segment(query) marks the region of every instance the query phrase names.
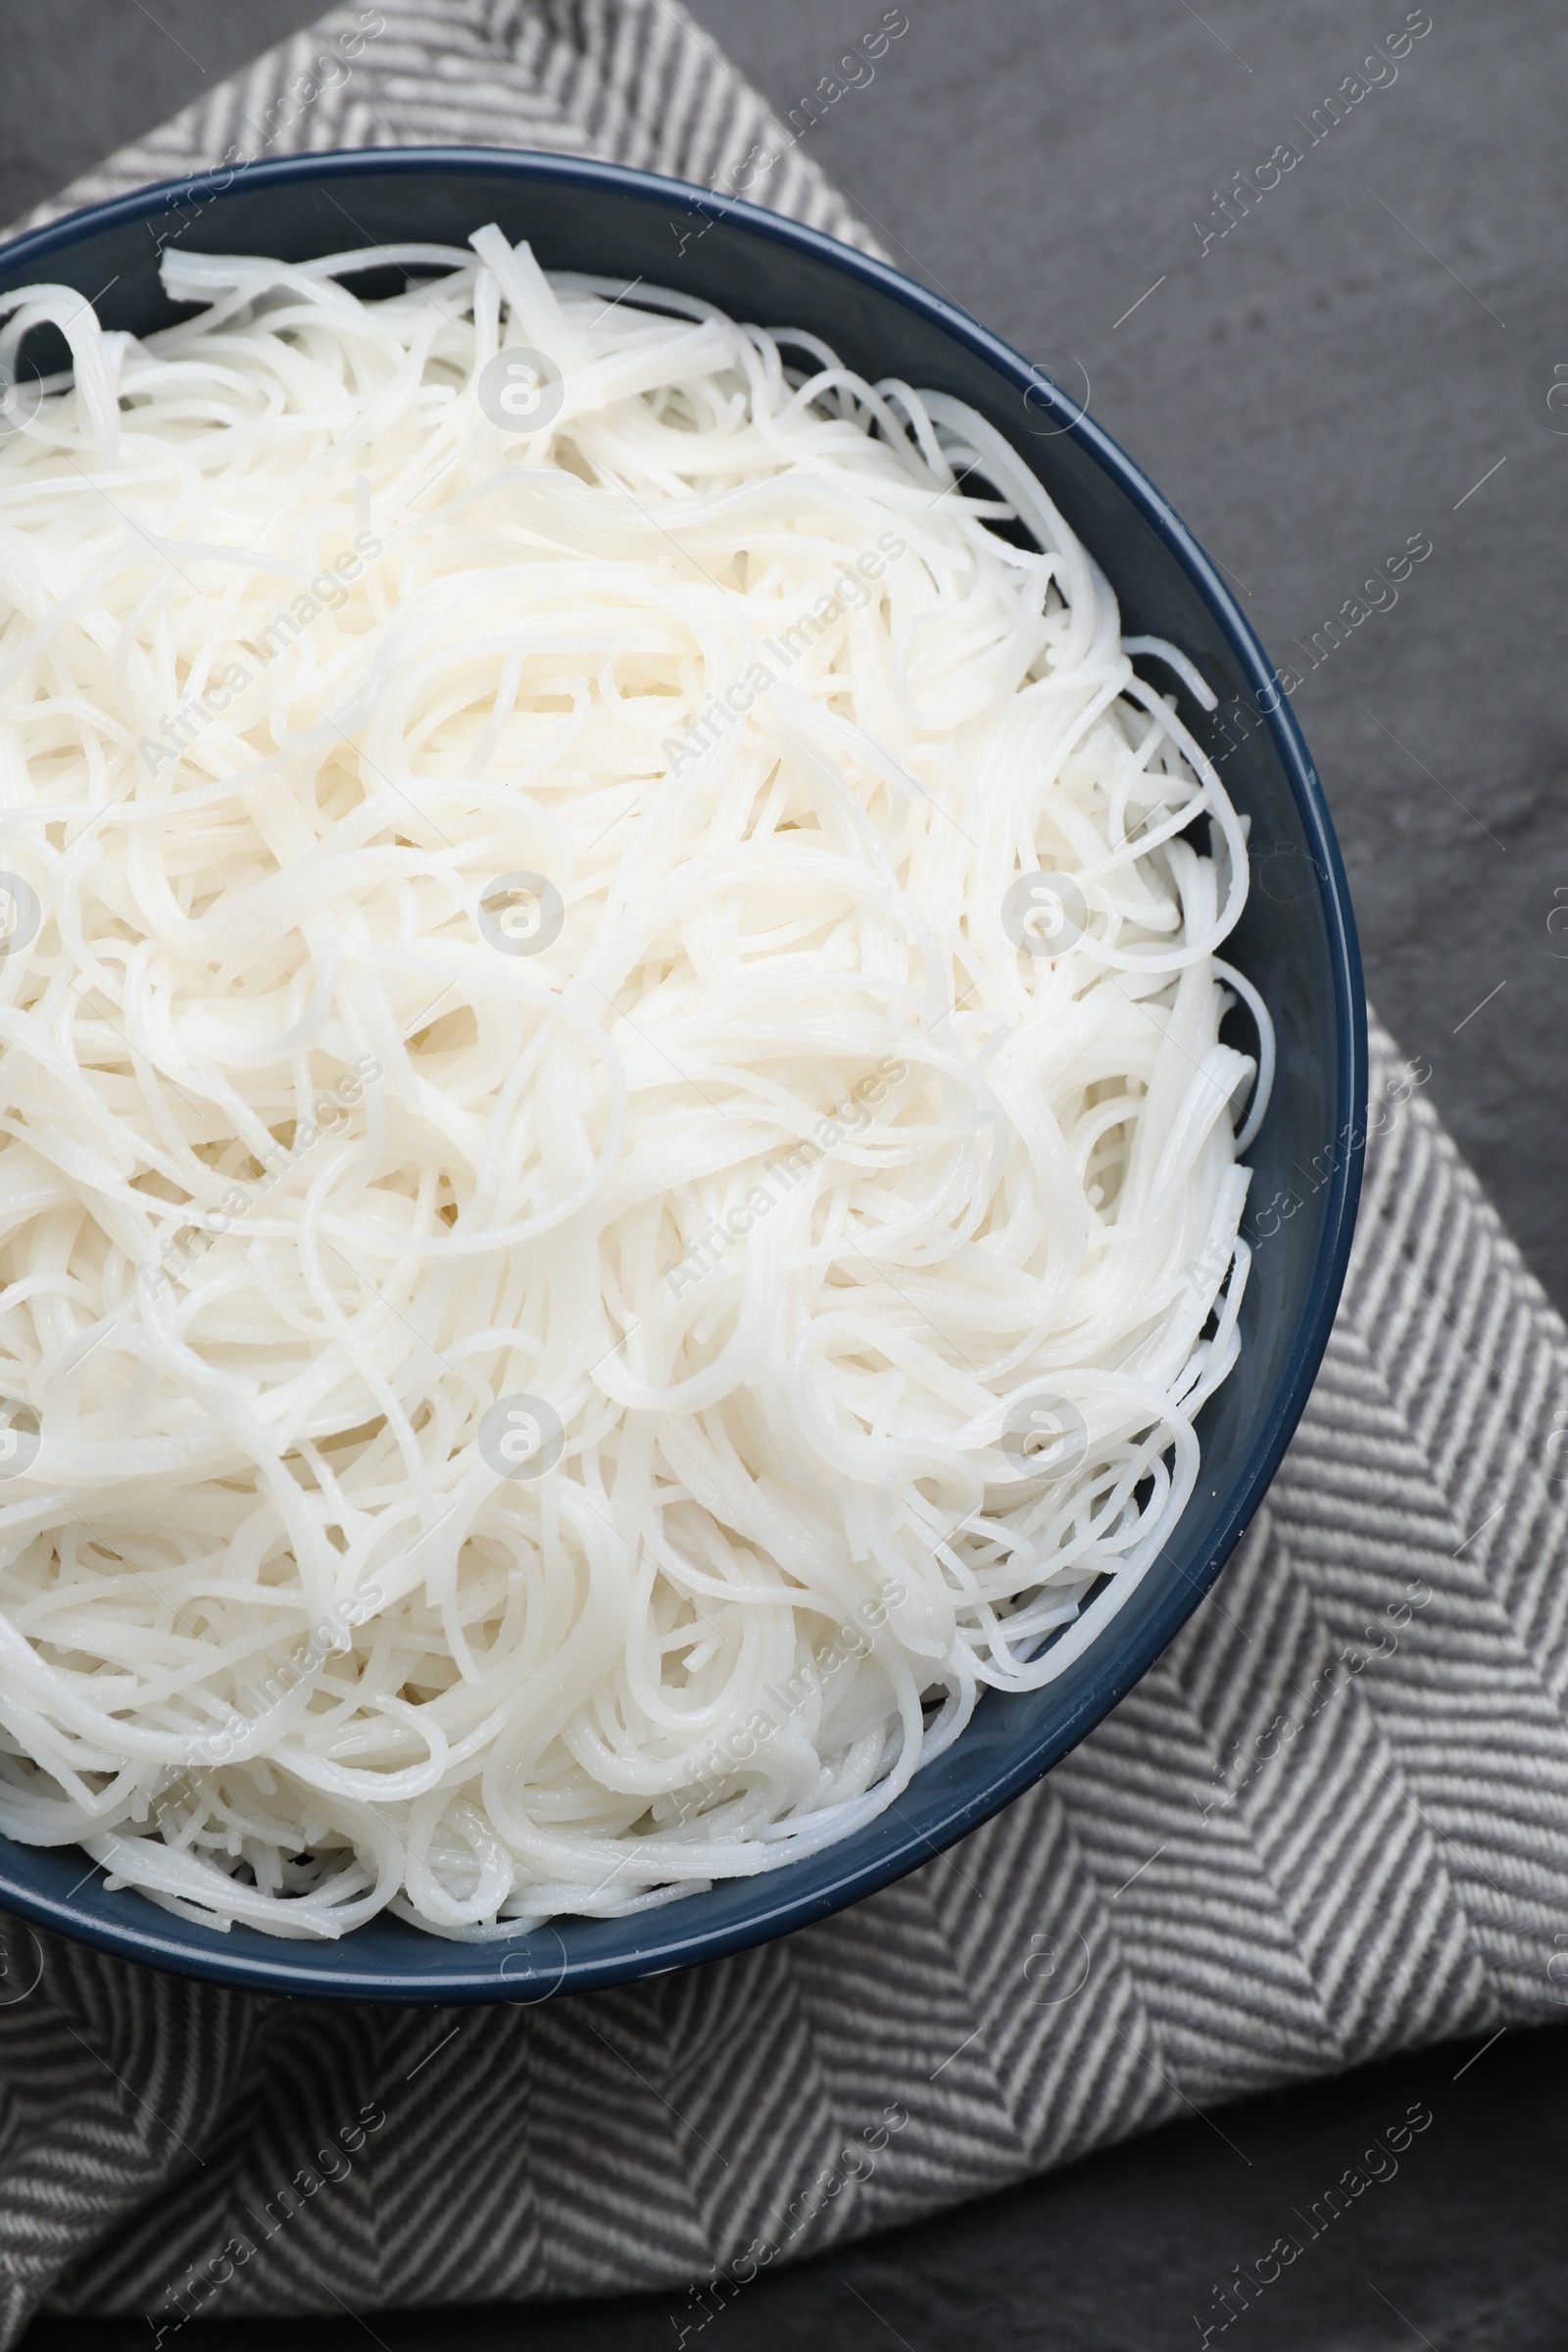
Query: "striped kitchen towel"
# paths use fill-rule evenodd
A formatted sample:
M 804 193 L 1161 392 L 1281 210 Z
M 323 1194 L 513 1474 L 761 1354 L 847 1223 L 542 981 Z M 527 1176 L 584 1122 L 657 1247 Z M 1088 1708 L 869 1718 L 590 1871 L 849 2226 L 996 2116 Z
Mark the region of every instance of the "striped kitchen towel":
M 35 2309 L 149 2315 L 155 2345 L 195 2318 L 671 2289 L 688 2335 L 764 2267 L 975 2195 L 1188 2110 L 1434 2039 L 1561 2015 L 1568 1903 L 1568 1489 L 1556 1463 L 1568 1426 L 1567 1335 L 1388 1038 L 1374 1031 L 1373 1130 L 1354 1263 L 1319 1383 L 1284 1468 L 1218 1589 L 1137 1690 L 1048 1780 L 948 1855 L 839 1918 L 705 1970 L 538 2008 L 395 2012 L 249 1997 L 148 1973 L 10 1925 L 0 1959 L 0 2278 L 7 2344 Z M 673 0 L 386 0 L 327 17 L 69 190 L 38 216 L 213 162 L 291 148 L 472 141 L 590 153 L 726 185 L 757 146 L 779 155 L 750 192 L 861 246 L 875 243 L 814 166 L 802 125 L 781 126 Z

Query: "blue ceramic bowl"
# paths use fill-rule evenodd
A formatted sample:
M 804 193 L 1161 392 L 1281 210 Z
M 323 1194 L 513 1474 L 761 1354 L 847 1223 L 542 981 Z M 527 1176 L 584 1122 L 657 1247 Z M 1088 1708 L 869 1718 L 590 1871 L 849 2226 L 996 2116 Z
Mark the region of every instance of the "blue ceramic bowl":
M 894 374 L 968 401 L 1021 451 L 1112 581 L 1129 634 L 1157 634 L 1182 647 L 1221 699 L 1211 717 L 1182 689 L 1181 713 L 1218 759 L 1236 804 L 1250 814 L 1254 890 L 1227 953 L 1264 995 L 1281 1043 L 1281 1077 L 1253 1152 L 1253 1216 L 1261 1241 L 1242 1315 L 1244 1364 L 1203 1411 L 1201 1481 L 1165 1552 L 1102 1635 L 1054 1684 L 1027 1695 L 987 1694 L 956 1747 L 919 1774 L 897 1808 L 828 1851 L 626 1920 L 564 1922 L 504 1945 L 451 1943 L 383 1918 L 328 1945 L 190 1925 L 130 1891 L 109 1892 L 80 1849 L 39 1850 L 0 1841 L 0 1905 L 59 1932 L 154 1966 L 276 1993 L 405 2002 L 533 2001 L 705 1962 L 800 1928 L 885 1886 L 962 1837 L 1038 1780 L 1097 1724 L 1157 1658 L 1215 1579 L 1262 1498 L 1302 1410 L 1328 1338 L 1347 1264 L 1359 1182 L 1366 1087 L 1365 1004 L 1345 875 L 1319 781 L 1265 656 L 1216 569 L 1157 491 L 1102 429 L 1023 358 L 963 314 L 878 262 L 770 213 L 670 180 L 599 163 L 495 150 L 422 149 L 297 156 L 142 191 L 35 230 L 0 251 L 0 292 L 35 280 L 67 281 L 95 302 L 105 325 L 145 333 L 174 317 L 156 272 L 160 244 L 303 258 L 415 239 L 458 244 L 491 219 L 553 267 L 683 287 L 749 320 L 812 329 L 868 378 Z M 1286 1220 L 1257 1211 L 1287 1193 L 1300 1206 Z

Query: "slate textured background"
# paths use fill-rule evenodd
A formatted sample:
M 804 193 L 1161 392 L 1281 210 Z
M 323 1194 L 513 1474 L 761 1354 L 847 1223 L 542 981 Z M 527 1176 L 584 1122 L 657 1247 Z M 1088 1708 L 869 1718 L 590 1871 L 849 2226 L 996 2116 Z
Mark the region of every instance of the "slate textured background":
M 1568 699 L 1563 694 L 1568 440 L 1544 399 L 1553 364 L 1568 366 L 1568 248 L 1562 195 L 1568 20 L 1547 0 L 1294 0 L 1290 11 L 1243 0 L 1107 0 L 1091 14 L 1059 0 L 906 0 L 908 28 L 805 133 L 808 149 L 874 224 L 896 258 L 1053 369 L 1149 469 L 1231 575 L 1274 659 L 1306 673 L 1293 698 L 1328 788 L 1351 876 L 1372 996 L 1406 1051 L 1432 1059 L 1434 1097 L 1559 1306 L 1568 1306 L 1563 1015 L 1568 1008 Z M 1424 2098 L 1436 2122 L 1410 2158 L 1245 2320 L 1255 2350 L 1561 2345 L 1568 2274 L 1558 2224 L 1568 2135 L 1568 2034 L 1514 2035 L 1226 2111 L 1245 2167 L 1200 2118 L 925 2228 L 759 2285 L 707 2335 L 709 2348 L 868 2344 L 1160 2348 L 1199 2341 L 1162 2281 L 1167 2249 L 1248 2265 L 1383 2124 Z M 0 219 L 14 216 L 319 10 L 317 0 L 0 0 Z M 884 17 L 875 0 L 695 0 L 698 19 L 785 118 Z M 675 2344 L 684 2313 L 654 2303 L 465 2319 L 463 2340 L 569 2352 Z M 1312 635 L 1412 533 L 1434 546 L 1399 596 L 1312 667 Z M 389 2349 L 452 2341 L 460 2324 L 377 2315 L 375 2327 L 287 2328 L 294 2352 L 372 2336 Z M 1430 18 L 1431 27 L 1332 130 L 1311 118 L 1388 34 Z M 1242 185 L 1226 236 L 1217 195 L 1289 140 L 1301 159 L 1262 199 Z M 145 2343 L 142 2332 L 41 2327 L 30 2340 L 59 2352 Z M 282 2328 L 190 2329 L 186 2342 L 270 2346 Z

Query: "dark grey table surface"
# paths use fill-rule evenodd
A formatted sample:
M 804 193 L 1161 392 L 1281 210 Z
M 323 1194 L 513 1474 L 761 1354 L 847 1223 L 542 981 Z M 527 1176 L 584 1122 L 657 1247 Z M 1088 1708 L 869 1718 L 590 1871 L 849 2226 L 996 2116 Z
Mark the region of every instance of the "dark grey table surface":
M 910 28 L 806 131 L 806 149 L 848 193 L 902 266 L 981 317 L 1064 381 L 1145 466 L 1230 574 L 1274 660 L 1303 673 L 1293 699 L 1326 783 L 1351 878 L 1372 999 L 1406 1050 L 1431 1058 L 1434 1097 L 1553 1298 L 1568 1306 L 1563 1015 L 1568 1006 L 1568 666 L 1563 660 L 1568 417 L 1546 406 L 1552 367 L 1568 368 L 1568 229 L 1562 198 L 1568 15 L 1548 0 L 1380 1 L 1109 0 L 1092 13 L 1057 0 L 904 0 Z M 1256 2352 L 1396 2346 L 1542 2348 L 1568 2345 L 1568 2264 L 1560 2225 L 1568 2142 L 1568 2032 L 1434 2054 L 1227 2111 L 1244 2163 L 1198 2118 L 932 2224 L 756 2284 L 703 2347 L 821 2345 L 1161 2347 L 1198 2344 L 1215 2281 L 1255 2255 L 1413 2097 L 1436 2119 L 1414 2155 L 1237 2325 Z M 0 219 L 11 217 L 318 11 L 318 0 L 0 0 Z M 884 15 L 876 0 L 695 0 L 695 15 L 785 116 Z M 676 2344 L 684 2297 L 567 2311 L 373 2318 L 384 2346 L 526 2343 L 548 2352 Z M 1385 559 L 1419 534 L 1433 549 L 1387 608 L 1327 630 Z M 147 2341 L 141 2322 L 123 2330 L 42 2326 L 29 2341 L 64 2352 Z M 286 2329 L 296 2352 L 366 2339 L 349 2322 Z M 191 2328 L 187 2342 L 270 2345 L 281 2328 Z M 1255 175 L 1286 141 L 1300 157 L 1265 191 Z M 1387 39 L 1427 23 L 1400 58 Z

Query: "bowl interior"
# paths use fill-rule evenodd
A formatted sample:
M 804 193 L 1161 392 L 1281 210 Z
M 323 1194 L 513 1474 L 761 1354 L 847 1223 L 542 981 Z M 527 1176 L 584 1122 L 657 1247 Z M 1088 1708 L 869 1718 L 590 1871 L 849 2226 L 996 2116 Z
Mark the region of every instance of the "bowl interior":
M 409 2001 L 536 2000 L 710 1959 L 804 1925 L 890 1882 L 987 1818 L 1073 1747 L 1148 1668 L 1207 1590 L 1259 1502 L 1311 1388 L 1343 1281 L 1359 1180 L 1365 1096 L 1365 1007 L 1344 875 L 1321 792 L 1292 712 L 1229 590 L 1171 510 L 1096 423 L 976 322 L 879 264 L 760 210 L 616 167 L 493 150 L 420 150 L 298 157 L 138 193 L 32 233 L 0 252 L 0 291 L 44 278 L 77 287 L 109 326 L 145 332 L 174 318 L 156 273 L 161 243 L 297 259 L 416 240 L 458 244 L 491 219 L 514 240 L 527 236 L 544 266 L 681 287 L 764 325 L 808 327 L 868 378 L 895 375 L 969 402 L 1019 449 L 1112 581 L 1128 633 L 1160 635 L 1183 649 L 1220 698 L 1210 715 L 1181 687 L 1180 711 L 1218 760 L 1234 802 L 1251 818 L 1252 895 L 1226 954 L 1258 987 L 1277 1024 L 1282 1073 L 1257 1141 L 1247 1231 L 1259 1237 L 1242 1318 L 1244 1363 L 1203 1410 L 1200 1483 L 1165 1551 L 1104 1631 L 1054 1684 L 1028 1695 L 987 1694 L 956 1747 L 920 1773 L 892 1811 L 825 1853 L 623 1920 L 566 1922 L 501 1946 L 451 1943 L 383 1918 L 331 1945 L 201 1929 L 125 1890 L 110 1894 L 80 1849 L 27 1849 L 0 1839 L 0 1903 L 42 1924 L 154 1965 L 295 1994 Z M 41 336 L 27 345 L 27 361 L 58 366 Z M 401 277 L 372 256 L 389 291 Z

